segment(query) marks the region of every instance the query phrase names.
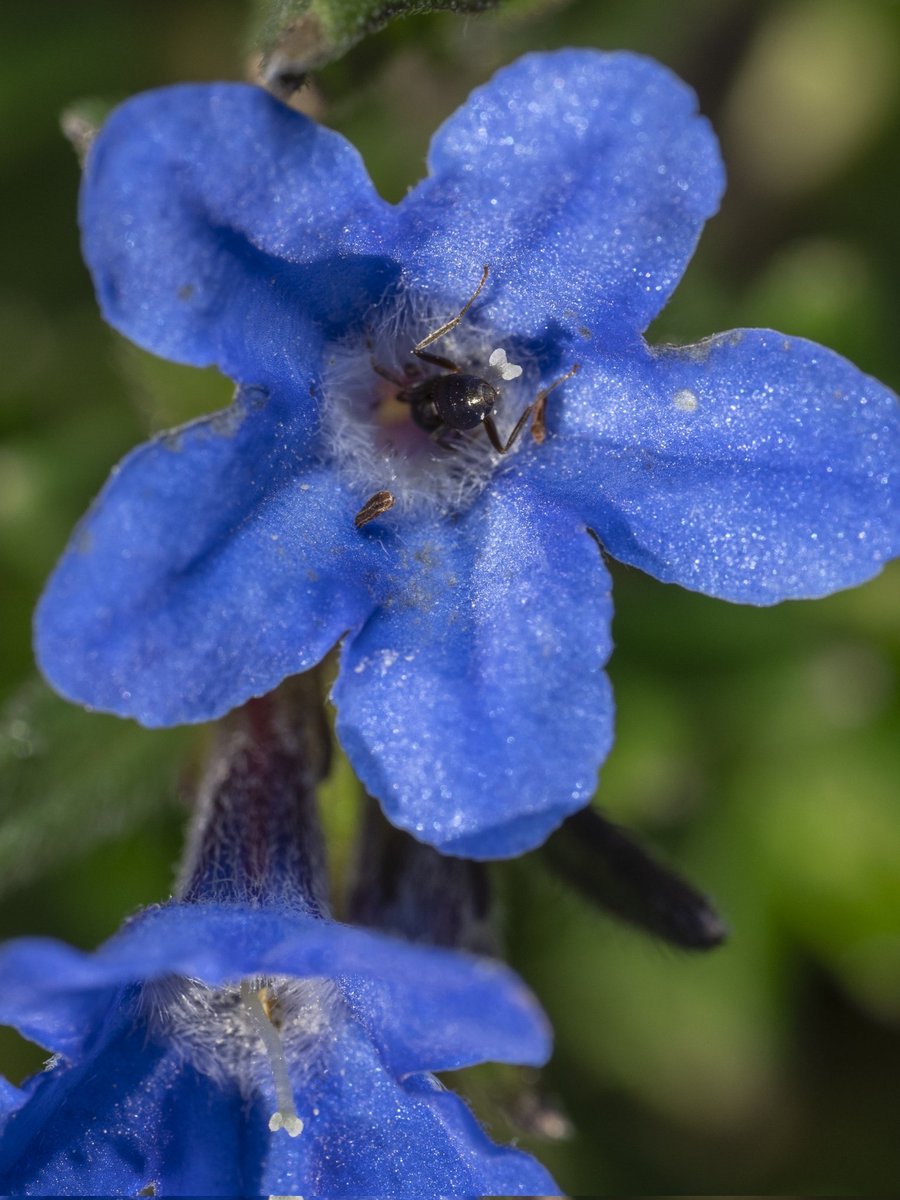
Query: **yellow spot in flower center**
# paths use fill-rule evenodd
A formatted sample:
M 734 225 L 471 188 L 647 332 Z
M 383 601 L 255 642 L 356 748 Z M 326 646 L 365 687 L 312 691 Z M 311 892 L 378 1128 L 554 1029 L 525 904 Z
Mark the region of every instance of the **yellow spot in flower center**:
M 381 400 L 376 411 L 378 423 L 384 428 L 390 430 L 401 425 L 406 426 L 410 419 L 410 406 L 396 399 L 396 389 L 390 389 Z

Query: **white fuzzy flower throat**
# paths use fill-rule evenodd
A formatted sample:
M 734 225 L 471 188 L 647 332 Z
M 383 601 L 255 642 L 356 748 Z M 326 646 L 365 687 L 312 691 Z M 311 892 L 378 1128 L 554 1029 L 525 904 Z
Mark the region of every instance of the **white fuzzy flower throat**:
M 329 1037 L 342 1024 L 346 1014 L 341 996 L 333 982 L 322 979 L 243 979 L 240 984 L 211 987 L 196 980 L 173 976 L 143 987 L 140 1003 L 151 1027 L 176 1045 L 186 1059 L 199 1071 L 218 1082 L 234 1082 L 246 1098 L 257 1095 L 275 1099 L 268 1127 L 273 1133 L 283 1129 L 290 1137 L 298 1137 L 318 1110 L 311 1107 L 306 1121 L 298 1113 L 294 1096 L 301 1092 L 308 1101 L 315 1093 L 314 1078 Z
M 447 515 L 466 510 L 479 495 L 504 457 L 495 450 L 482 426 L 465 432 L 443 430 L 435 436 L 415 424 L 410 403 L 398 400 L 398 393 L 447 371 L 412 354 L 413 348 L 447 321 L 448 313 L 407 291 L 391 302 L 378 304 L 361 331 L 326 348 L 323 386 L 322 432 L 326 451 L 362 504 L 377 494 L 388 493 L 391 498 L 389 520 L 395 514 Z M 476 376 L 495 388 L 499 396 L 491 413 L 504 444 L 520 416 L 536 398 L 536 369 L 510 362 L 494 330 L 485 329 L 470 312 L 458 325 L 428 347 L 458 367 L 461 374 Z M 524 435 L 511 446 L 506 457 L 514 454 L 530 440 Z

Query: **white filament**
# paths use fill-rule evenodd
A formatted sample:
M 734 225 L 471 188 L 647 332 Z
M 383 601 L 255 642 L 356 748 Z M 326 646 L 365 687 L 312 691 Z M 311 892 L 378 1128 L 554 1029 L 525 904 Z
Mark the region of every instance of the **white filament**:
M 259 993 L 249 980 L 244 979 L 240 986 L 241 1003 L 247 1016 L 263 1043 L 273 1076 L 278 1109 L 269 1119 L 269 1129 L 273 1132 L 283 1128 L 291 1138 L 298 1136 L 304 1128 L 304 1122 L 297 1114 L 284 1051 L 278 1031 L 272 1023 L 262 1003 Z

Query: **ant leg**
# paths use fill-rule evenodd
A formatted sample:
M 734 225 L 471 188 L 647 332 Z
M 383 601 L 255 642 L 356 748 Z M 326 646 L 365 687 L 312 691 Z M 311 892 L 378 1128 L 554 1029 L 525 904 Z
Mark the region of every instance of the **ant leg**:
M 372 359 L 371 362 L 372 369 L 380 376 L 396 386 L 400 388 L 406 388 L 409 383 L 409 379 L 401 379 L 394 373 Z
M 541 444 L 546 438 L 545 413 L 546 401 L 551 392 L 564 382 L 573 377 L 580 370 L 580 363 L 575 363 L 569 372 L 559 378 L 540 392 L 530 408 L 533 415 L 531 431 L 534 442 Z
M 437 428 L 432 431 L 429 436 L 432 441 L 442 449 L 453 452 L 457 452 L 458 446 L 454 444 L 453 435 L 456 431 L 449 429 L 445 424 L 440 424 Z
M 448 360 L 436 356 L 424 355 L 420 353 L 428 346 L 449 332 L 459 324 L 482 290 L 487 279 L 489 271 L 489 265 L 485 264 L 483 268 L 483 274 L 480 282 L 472 295 L 457 315 L 421 340 L 412 350 L 413 354 L 433 364 L 449 370 L 459 370 Z
M 576 363 L 569 372 L 541 391 L 533 402 L 524 410 L 504 445 L 501 440 L 495 423 L 490 413 L 485 416 L 483 424 L 489 439 L 495 451 L 501 455 L 506 454 L 519 437 L 528 419 L 532 417 L 532 436 L 539 445 L 546 438 L 545 415 L 545 407 L 547 398 L 554 389 L 577 373 L 581 365 Z
M 505 444 L 501 440 L 495 423 L 491 414 L 486 414 L 483 421 L 483 425 L 494 450 L 501 455 L 505 455 L 516 441 L 533 410 L 533 405 L 529 405 L 521 415 Z
M 457 373 L 461 370 L 457 364 L 445 357 L 425 352 L 421 352 L 416 348 L 412 352 L 423 361 L 441 368 L 450 372 Z

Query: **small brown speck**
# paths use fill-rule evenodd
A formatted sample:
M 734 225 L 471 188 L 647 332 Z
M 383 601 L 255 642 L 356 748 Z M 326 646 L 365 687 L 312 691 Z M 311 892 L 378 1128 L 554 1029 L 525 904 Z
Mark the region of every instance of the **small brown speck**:
M 178 290 L 178 298 L 184 301 L 189 301 L 193 296 L 195 292 L 195 286 L 191 283 L 184 283 Z

